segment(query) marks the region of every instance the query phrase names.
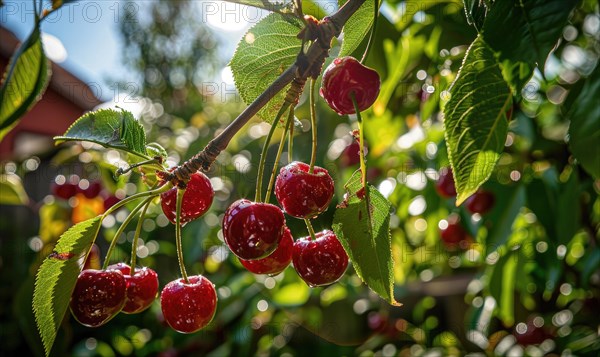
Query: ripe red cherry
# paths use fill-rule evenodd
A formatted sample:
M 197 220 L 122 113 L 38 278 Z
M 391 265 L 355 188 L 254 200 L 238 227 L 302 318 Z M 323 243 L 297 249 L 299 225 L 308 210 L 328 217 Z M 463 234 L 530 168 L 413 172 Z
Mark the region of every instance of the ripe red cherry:
M 311 240 L 310 236 L 298 239 L 294 244 L 293 251 L 293 264 L 295 269 L 299 275 L 309 286 L 313 287 L 327 285 L 335 282 L 341 278 L 347 268 L 348 262 L 348 257 L 341 244 L 332 230 L 325 230 L 315 234 L 315 240 Z
M 543 327 L 536 327 L 533 321 L 529 321 L 525 324 L 518 324 L 513 333 L 516 339 L 517 343 L 524 346 L 541 344 L 543 342 L 547 339 L 552 338 L 550 334 L 545 331 Z
M 191 175 L 185 192 L 183 198 L 180 221 L 184 224 L 201 216 L 209 209 L 213 201 L 214 193 L 210 180 L 203 173 L 197 172 Z M 174 188 L 161 194 L 161 204 L 163 212 L 172 223 L 176 223 L 176 210 L 177 188 Z
M 476 213 L 483 214 L 488 212 L 493 207 L 495 200 L 494 194 L 488 191 L 482 190 L 477 191 L 477 192 L 467 199 L 466 204 L 467 209 L 472 213 Z
M 155 271 L 146 267 L 136 269 L 135 273 L 132 277 L 130 266 L 124 263 L 118 263 L 109 266 L 108 269 L 119 270 L 124 276 L 126 283 L 126 303 L 122 310 L 124 313 L 131 314 L 138 313 L 146 309 L 152 304 L 158 293 L 158 277 Z
M 79 275 L 73 292 L 70 301 L 70 310 L 77 321 L 86 326 L 91 327 L 97 327 L 103 325 L 119 313 L 125 304 L 126 294 L 126 282 L 122 273 L 117 270 L 91 270 L 83 270 Z
M 52 185 L 52 194 L 56 197 L 60 198 L 61 199 L 67 200 L 76 195 L 78 190 L 78 185 L 73 183 L 65 182 L 67 183 L 60 184 L 56 184 L 56 183 Z
M 175 330 L 182 333 L 193 333 L 208 325 L 213 318 L 216 310 L 217 296 L 214 286 L 208 279 L 200 275 L 188 277 L 189 283 L 186 283 L 183 279 L 179 279 L 169 282 L 163 289 L 161 295 L 161 306 L 164 318 L 169 325 Z
M 441 197 L 447 198 L 456 197 L 457 192 L 455 186 L 455 184 L 453 176 L 452 169 L 448 167 L 447 169 L 442 169 L 439 174 L 439 178 L 435 186 L 436 190 Z
M 84 189 L 79 186 L 80 185 L 85 181 L 81 181 L 78 186 L 78 192 L 82 193 L 86 198 L 91 199 L 97 197 L 100 193 L 102 189 L 102 184 L 98 181 L 94 181 L 90 182 L 88 187 Z
M 341 164 L 345 167 L 354 166 L 360 164 L 360 146 L 358 142 L 354 141 L 346 147 L 340 156 Z
M 456 221 L 449 220 L 448 225 L 445 229 L 442 229 L 440 235 L 443 242 L 446 246 L 454 248 L 458 246 L 461 242 L 466 240 L 468 238 L 468 234 L 461 225 L 460 222 Z
M 301 162 L 292 162 L 281 169 L 275 184 L 275 194 L 284 211 L 291 216 L 298 218 L 311 218 L 326 210 L 334 194 L 334 182 L 326 169 L 316 166 L 314 168 L 313 173 L 309 173 L 309 165 Z
M 254 260 L 246 260 L 240 259 L 241 264 L 249 271 L 255 274 L 260 274 L 277 275 L 287 268 L 292 259 L 292 253 L 294 241 L 289 228 L 285 227 L 283 236 L 278 246 L 275 251 L 265 258 Z
M 285 224 L 284 215 L 280 208 L 274 205 L 265 203 L 257 203 L 244 199 L 240 199 L 231 204 L 224 214 L 223 223 L 223 233 L 225 242 L 233 253 L 239 258 L 246 260 L 251 260 L 263 258 L 274 252 L 282 238 Z
M 360 111 L 367 109 L 374 103 L 379 93 L 380 87 L 380 79 L 378 73 L 374 70 L 365 66 L 352 57 L 347 56 L 335 59 L 324 71 L 320 94 L 332 109 L 340 115 L 355 114 L 355 109 L 352 100 L 351 94 L 354 93 Z

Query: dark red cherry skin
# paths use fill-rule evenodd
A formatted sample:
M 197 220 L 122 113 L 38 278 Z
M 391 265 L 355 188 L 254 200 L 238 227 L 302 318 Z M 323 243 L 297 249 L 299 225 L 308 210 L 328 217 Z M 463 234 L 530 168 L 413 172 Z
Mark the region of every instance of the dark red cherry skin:
M 75 319 L 83 325 L 90 327 L 97 327 L 103 325 L 120 312 L 125 304 L 126 296 L 126 282 L 122 273 L 117 270 L 97 270 L 89 269 L 81 272 L 78 277 L 70 301 L 70 309 Z
M 493 208 L 495 200 L 494 194 L 488 191 L 482 190 L 477 191 L 477 192 L 467 199 L 466 204 L 466 208 L 472 213 L 476 213 L 483 214 L 489 212 Z
M 468 234 L 464 229 L 459 222 L 449 222 L 447 228 L 440 231 L 441 238 L 445 245 L 449 247 L 457 247 L 460 243 L 468 238 Z
M 82 189 L 82 188 L 78 186 L 78 192 L 82 193 L 86 198 L 91 199 L 97 197 L 100 193 L 102 189 L 102 184 L 98 181 L 92 181 L 86 189 Z
M 231 204 L 224 214 L 223 223 L 223 233 L 225 242 L 233 253 L 239 258 L 246 260 L 252 260 L 264 258 L 274 252 L 282 238 L 285 225 L 285 219 L 283 213 L 280 208 L 274 205 L 266 203 L 257 203 L 244 199 L 240 199 Z
M 360 146 L 358 142 L 354 141 L 346 147 L 340 156 L 342 166 L 346 167 L 355 166 L 360 163 Z
M 67 200 L 76 195 L 78 191 L 78 185 L 73 183 L 67 183 L 69 182 L 62 184 L 53 184 L 52 189 L 52 194 L 56 197 L 65 200 Z
M 118 263 L 109 266 L 108 269 L 119 270 L 124 275 L 126 283 L 126 302 L 122 312 L 129 314 L 133 314 L 141 312 L 148 308 L 154 301 L 158 293 L 158 287 L 159 285 L 157 273 L 152 269 L 145 267 L 136 269 L 135 273 L 132 277 L 130 266 L 124 263 Z
M 191 175 L 185 192 L 183 196 L 181 215 L 180 219 L 182 224 L 184 224 L 201 216 L 209 209 L 212 203 L 214 195 L 214 191 L 209 179 L 203 173 L 197 172 Z M 172 223 L 176 223 L 176 210 L 177 188 L 174 188 L 161 194 L 161 204 L 163 212 Z
M 320 94 L 334 111 L 341 115 L 355 114 L 355 108 L 353 104 L 351 94 L 354 93 L 360 111 L 367 109 L 374 103 L 379 93 L 380 87 L 380 77 L 376 71 L 363 65 L 353 57 L 348 56 L 337 58 L 325 69 L 320 90 Z
M 532 321 L 526 322 L 526 329 L 522 334 L 515 330 L 513 333 L 516 339 L 517 343 L 524 346 L 531 345 L 535 345 L 540 344 L 549 338 L 553 337 L 545 331 L 543 327 L 538 327 L 534 325 Z
M 120 199 L 114 195 L 110 195 L 105 198 L 103 203 L 105 212 L 107 210 L 119 202 L 120 202 Z
M 334 194 L 334 184 L 333 180 L 326 169 L 316 166 L 314 168 L 313 173 L 309 173 L 309 165 L 301 162 L 292 162 L 281 169 L 275 184 L 275 194 L 284 211 L 291 216 L 298 218 L 311 218 L 326 210 Z
M 170 327 L 181 333 L 192 333 L 201 329 L 210 323 L 214 316 L 216 310 L 217 300 L 217 296 L 214 285 L 206 277 L 199 275 L 188 277 L 189 283 L 186 283 L 183 279 L 179 279 L 172 281 L 165 286 L 161 293 L 161 305 L 163 316 Z
M 442 169 L 439 174 L 439 178 L 435 186 L 436 190 L 441 197 L 445 198 L 449 198 L 456 197 L 457 191 L 456 192 L 455 182 L 453 176 L 452 169 L 448 167 L 449 168 Z
M 315 234 L 315 240 L 311 240 L 310 236 L 301 238 L 294 242 L 293 253 L 293 265 L 298 274 L 309 286 L 314 287 L 328 285 L 338 281 L 343 275 L 348 265 L 348 256 L 333 231 L 329 230 L 325 230 Z
M 240 259 L 241 264 L 249 271 L 255 274 L 260 274 L 277 275 L 287 268 L 292 259 L 292 253 L 294 241 L 289 228 L 285 227 L 283 236 L 278 246 L 275 251 L 265 258 L 254 260 L 246 260 Z

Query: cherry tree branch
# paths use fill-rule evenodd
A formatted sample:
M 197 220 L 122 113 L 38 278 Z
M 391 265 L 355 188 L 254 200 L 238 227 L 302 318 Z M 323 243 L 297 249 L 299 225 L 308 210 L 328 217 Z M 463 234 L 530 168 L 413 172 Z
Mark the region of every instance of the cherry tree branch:
M 190 175 L 200 169 L 207 171 L 221 151 L 225 150 L 229 143 L 236 133 L 242 129 L 248 121 L 276 95 L 294 80 L 305 82 L 308 77 L 317 78 L 321 71 L 324 61 L 329 55 L 330 45 L 333 38 L 339 36 L 344 25 L 366 0 L 348 0 L 338 11 L 318 22 L 318 35 L 304 54 L 300 54 L 295 62 L 288 68 L 231 123 L 218 135 L 208 143 L 206 147 L 199 153 L 185 162 L 171 173 L 164 173 L 160 175 L 166 181 L 171 181 L 175 184 L 187 181 Z

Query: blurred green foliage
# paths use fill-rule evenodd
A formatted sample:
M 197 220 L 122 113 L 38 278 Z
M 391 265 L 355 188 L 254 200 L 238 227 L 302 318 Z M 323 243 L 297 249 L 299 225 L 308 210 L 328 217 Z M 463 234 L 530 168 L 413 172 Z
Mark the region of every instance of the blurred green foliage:
M 475 215 L 436 194 L 435 185 L 439 169 L 449 165 L 444 140 L 441 95 L 455 78 L 466 49 L 478 34 L 475 27 L 468 25 L 462 3 L 454 1 L 384 1 L 375 41 L 367 63 L 382 75 L 382 90 L 374 108 L 364 113 L 368 151 L 369 181 L 392 202 L 392 254 L 395 260 L 395 297 L 405 306 L 393 308 L 368 290 L 350 267 L 342 281 L 325 288 L 309 289 L 291 268 L 276 277 L 256 276 L 246 271 L 223 244 L 220 225 L 223 212 L 234 199 L 253 196 L 260 150 L 269 125 L 254 119 L 237 135 L 208 173 L 216 193 L 211 211 L 182 229 L 187 272 L 206 274 L 218 288 L 219 302 L 216 317 L 209 327 L 193 335 L 180 335 L 164 325 L 158 300 L 142 315 L 119 315 L 107 325 L 96 329 L 84 328 L 67 315 L 53 349 L 56 355 L 93 356 L 135 355 L 140 356 L 237 355 L 282 356 L 381 355 L 385 356 L 462 355 L 471 352 L 510 356 L 555 354 L 597 357 L 600 346 L 598 335 L 600 300 L 600 184 L 570 155 L 568 139 L 569 114 L 588 76 L 599 71 L 598 2 L 583 0 L 571 14 L 558 45 L 547 60 L 544 75 L 537 69 L 520 94 L 516 93 L 505 149 L 485 189 L 494 193 L 496 201 L 490 213 Z M 113 173 L 129 159 L 121 153 L 86 144 L 64 146 L 28 165 L 28 161 L 2 163 L 3 174 L 20 175 L 31 201 L 28 206 L 0 206 L 1 257 L 0 288 L 0 352 L 9 355 L 43 353 L 31 311 L 32 279 L 42 259 L 49 254 L 57 237 L 69 227 L 74 213 L 83 202 L 62 200 L 47 194 L 56 175 L 101 181 L 107 195 L 125 196 L 146 189 L 138 172 L 116 179 Z M 182 53 L 175 66 L 165 59 L 167 48 L 153 45 L 150 52 L 128 51 L 142 76 L 150 74 L 142 69 L 152 67 L 161 74 L 161 86 L 145 78 L 140 118 L 149 139 L 165 146 L 172 166 L 197 153 L 244 108 L 239 99 L 201 96 L 188 81 L 184 98 L 166 73 L 181 64 L 185 79 L 193 78 L 200 56 L 196 51 Z M 350 161 L 346 149 L 353 141 L 354 118 L 339 117 L 322 102 L 318 102 L 318 165 L 327 168 L 336 182 L 336 197 L 329 210 L 313 223 L 316 229 L 330 228 L 335 204 L 342 201 L 344 184 L 358 167 Z M 161 287 L 178 276 L 173 227 L 155 204 L 143 224 L 142 244 L 138 250 L 139 262 L 158 271 Z M 294 131 L 294 160 L 310 160 L 309 115 L 306 94 L 295 112 L 299 122 Z M 450 249 L 441 243 L 439 232 L 450 216 L 458 216 L 472 239 L 468 245 Z M 157 19 L 144 29 L 122 29 L 127 37 L 142 31 L 149 37 L 134 40 L 150 43 L 178 32 Z M 125 214 L 118 212 L 103 227 L 97 242 L 103 254 Z M 194 6 L 195 1 L 154 5 L 153 14 L 185 17 L 185 6 Z M 120 240 L 114 261 L 128 261 L 133 227 Z M 295 238 L 308 235 L 302 221 L 289 218 L 287 222 Z M 196 40 L 211 48 L 210 34 L 202 27 Z M 276 149 L 275 139 L 269 150 L 267 173 L 272 167 Z M 185 21 L 194 31 L 202 26 Z M 365 42 L 354 53 L 359 58 Z

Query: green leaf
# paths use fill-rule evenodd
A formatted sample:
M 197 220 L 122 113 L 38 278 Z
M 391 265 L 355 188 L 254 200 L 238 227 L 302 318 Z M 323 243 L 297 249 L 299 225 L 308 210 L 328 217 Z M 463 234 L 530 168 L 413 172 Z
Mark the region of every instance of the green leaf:
M 561 192 L 558 197 L 558 207 L 566 207 L 570 208 L 566 210 L 562 209 L 559 210 L 560 213 L 555 216 L 556 229 L 557 235 L 556 240 L 557 244 L 568 244 L 581 226 L 580 184 L 577 171 L 573 170 L 565 183 L 560 185 Z
M 473 26 L 479 31 L 481 30 L 488 10 L 487 6 L 484 0 L 463 0 L 464 4 L 464 8 L 468 24 Z
M 46 355 L 49 355 L 61 322 L 65 314 L 80 270 L 79 259 L 87 254 L 98 233 L 101 223 L 100 216 L 79 223 L 72 227 L 63 234 L 56 245 L 53 253 L 45 259 L 37 273 L 33 299 L 33 308 L 38 329 L 43 342 Z
M 490 277 L 489 288 L 491 296 L 494 297 L 498 305 L 499 318 L 503 321 L 506 326 L 511 326 L 514 322 L 514 295 L 515 281 L 517 270 L 517 265 L 519 261 L 519 254 L 515 252 L 510 252 L 510 253 L 502 257 L 492 268 L 491 274 L 488 270 L 488 274 Z
M 535 64 L 543 69 L 547 57 L 561 36 L 564 27 L 571 11 L 577 5 L 578 0 L 505 0 L 495 2 L 488 14 L 484 24 L 483 33 L 485 40 L 494 50 L 498 52 L 502 60 L 507 59 Z M 511 35 L 506 35 L 508 30 Z
M 145 158 L 147 157 L 146 148 L 146 139 L 143 126 L 136 120 L 130 112 L 124 110 L 120 111 L 116 111 L 111 109 L 102 109 L 97 111 L 87 113 L 81 117 L 70 126 L 64 135 L 55 137 L 56 142 L 59 143 L 66 141 L 87 141 L 96 143 L 106 147 L 120 149 Z
M 513 224 L 521 209 L 525 205 L 526 199 L 526 192 L 523 184 L 516 187 L 512 186 L 502 186 L 498 188 L 503 191 L 496 192 L 497 201 L 493 210 L 489 213 L 488 218 L 490 222 L 494 222 L 486 242 L 486 255 L 498 249 L 506 243 L 513 230 Z
M 512 92 L 516 95 L 520 95 L 523 88 L 528 82 L 531 78 L 533 74 L 534 70 L 534 66 L 524 62 L 514 62 L 510 60 L 505 60 L 501 62 L 502 73 L 505 80 L 509 85 Z
M 272 295 L 272 300 L 276 305 L 289 307 L 294 306 L 299 306 L 305 304 L 308 300 L 310 296 L 310 288 L 303 282 L 294 282 L 296 283 L 291 283 L 284 286 Z
M 7 205 L 26 205 L 29 201 L 28 196 L 24 189 L 20 178 L 16 175 L 6 175 L 2 174 L 4 175 L 0 175 L 0 204 Z
M 369 33 L 374 21 L 374 0 L 366 0 L 355 13 L 351 16 L 342 29 L 343 36 L 343 40 L 338 57 L 347 56 L 353 53 Z M 338 0 L 338 3 L 341 7 L 346 1 L 344 0 Z
M 444 115 L 445 135 L 450 162 L 452 167 L 457 191 L 457 206 L 463 202 L 479 188 L 490 177 L 498 159 L 503 150 L 508 130 L 508 122 L 505 113 L 511 104 L 511 92 L 503 77 L 499 66 L 491 50 L 480 36 L 469 47 L 456 79 L 450 89 L 450 98 L 444 107 Z
M 21 45 L 13 56 L 7 70 L 4 74 L 0 88 L 0 131 L 0 141 L 8 132 L 7 128 L 14 126 L 17 122 L 41 97 L 47 86 L 50 73 L 50 68 L 47 60 L 44 54 L 40 34 L 39 27 L 36 27 L 29 37 Z
M 569 147 L 574 156 L 584 169 L 596 179 L 600 178 L 600 145 L 597 145 L 600 141 L 600 105 L 598 105 L 598 98 L 600 98 L 600 71 L 597 67 L 593 74 L 586 79 L 584 86 L 574 102 L 567 116 L 571 121 L 569 129 Z
M 301 42 L 296 36 L 302 27 L 302 23 L 298 19 L 285 17 L 279 14 L 273 13 L 262 20 L 250 29 L 242 38 L 230 63 L 237 89 L 245 103 L 249 104 L 267 89 L 275 79 L 294 63 L 301 48 Z M 288 86 L 276 95 L 256 114 L 265 121 L 272 122 L 283 103 Z
M 394 263 L 392 255 L 390 230 L 389 225 L 392 206 L 388 200 L 372 186 L 368 186 L 365 193 L 362 188 L 360 171 L 356 171 L 345 186 L 346 194 L 344 201 L 336 210 L 332 227 L 348 255 L 358 275 L 366 284 L 372 290 L 389 303 L 397 306 L 402 305 L 395 301 L 393 294 L 394 289 Z

